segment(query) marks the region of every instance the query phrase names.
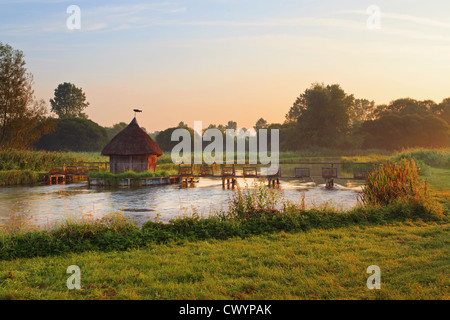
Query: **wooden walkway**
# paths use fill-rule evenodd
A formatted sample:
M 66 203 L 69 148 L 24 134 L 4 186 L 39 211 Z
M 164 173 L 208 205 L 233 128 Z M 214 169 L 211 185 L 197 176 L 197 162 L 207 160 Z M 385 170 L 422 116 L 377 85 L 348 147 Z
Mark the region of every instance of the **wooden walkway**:
M 52 185 L 53 184 L 62 184 L 83 181 L 87 181 L 87 175 L 91 172 L 97 172 L 101 170 L 108 170 L 109 164 L 108 162 L 83 162 L 81 163 L 64 163 L 58 166 L 53 167 L 48 173 L 44 175 L 44 183 Z
M 222 187 L 233 188 L 236 186 L 238 178 L 258 178 L 267 180 L 268 186 L 275 187 L 280 185 L 280 179 L 287 180 L 296 180 L 301 179 L 305 181 L 314 181 L 314 179 L 321 179 L 325 180 L 326 187 L 331 189 L 334 185 L 334 180 L 366 180 L 367 176 L 373 168 L 375 164 L 371 163 L 350 163 L 344 165 L 363 165 L 366 167 L 356 167 L 352 168 L 353 176 L 338 176 L 338 167 L 343 165 L 343 163 L 322 162 L 302 162 L 298 163 L 280 163 L 280 165 L 294 165 L 294 175 L 288 176 L 282 176 L 280 166 L 277 172 L 268 172 L 268 168 L 262 167 L 258 173 L 258 165 L 245 165 L 239 171 L 243 173 L 237 174 L 236 165 L 221 165 L 218 171 L 216 167 L 219 165 L 202 165 L 196 175 L 194 172 L 194 165 L 189 165 L 183 166 L 179 164 L 179 176 L 191 179 L 203 177 L 222 178 Z M 312 175 L 310 166 L 321 165 L 321 175 Z
M 202 165 L 194 171 L 194 165 L 179 165 L 178 175 L 159 178 L 144 178 L 138 183 L 142 186 L 176 184 L 191 186 L 202 177 L 222 178 L 222 188 L 234 188 L 237 184 L 238 178 L 254 178 L 265 180 L 269 187 L 279 187 L 281 179 L 286 180 L 300 179 L 304 181 L 315 181 L 315 179 L 324 179 L 327 188 L 333 188 L 335 180 L 339 179 L 346 180 L 365 180 L 370 172 L 376 164 L 372 163 L 348 163 L 316 162 L 300 162 L 296 163 L 291 162 L 287 163 L 281 163 L 277 170 L 269 171 L 269 168 L 259 165 L 243 165 L 229 164 Z M 70 182 L 85 181 L 89 172 L 95 172 L 108 170 L 109 163 L 101 162 L 90 162 L 88 163 L 65 163 L 59 166 L 54 167 L 49 173 L 45 174 L 44 179 L 45 183 L 50 184 L 64 184 Z M 351 168 L 352 176 L 339 175 L 340 171 L 338 168 L 344 165 L 349 166 L 358 165 L 360 166 Z M 294 174 L 282 176 L 281 169 L 282 164 L 291 167 L 289 171 Z M 321 171 L 321 175 L 317 175 L 318 170 L 315 170 L 316 175 L 311 175 L 312 166 L 320 166 Z M 92 178 L 88 181 L 90 185 L 101 185 L 101 180 Z M 132 179 L 125 179 L 120 185 L 129 186 L 133 185 Z

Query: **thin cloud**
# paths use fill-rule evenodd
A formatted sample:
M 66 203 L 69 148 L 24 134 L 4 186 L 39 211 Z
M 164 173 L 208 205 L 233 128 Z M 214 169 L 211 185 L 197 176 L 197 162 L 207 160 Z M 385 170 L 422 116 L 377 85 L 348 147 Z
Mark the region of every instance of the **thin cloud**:
M 86 30 L 88 31 L 92 31 L 99 30 L 103 29 L 107 27 L 107 24 L 105 23 L 97 23 L 99 24 L 95 24 L 87 27 Z
M 381 10 L 381 19 L 385 18 L 400 21 L 405 21 L 417 24 L 428 26 L 437 27 L 450 28 L 450 23 L 433 19 L 404 14 L 401 14 L 389 12 L 385 12 Z M 336 14 L 346 13 L 362 15 L 368 16 L 367 11 L 357 10 L 345 10 L 336 12 Z
M 162 2 L 149 4 L 145 3 L 141 4 L 117 5 L 94 7 L 85 7 L 80 4 L 81 12 L 81 23 L 82 27 L 81 31 L 95 31 L 104 29 L 109 30 L 123 30 L 139 26 L 143 21 L 154 20 L 148 17 L 157 14 L 168 14 L 168 15 L 185 12 L 187 9 L 179 4 L 170 2 Z M 46 17 L 44 21 L 29 22 L 15 25 L 11 24 L 1 26 L 0 34 L 15 35 L 26 35 L 44 33 L 59 33 L 66 32 L 66 22 L 67 16 L 65 12 L 54 13 Z M 62 0 L 32 1 L 23 0 L 22 3 L 55 2 L 67 2 Z

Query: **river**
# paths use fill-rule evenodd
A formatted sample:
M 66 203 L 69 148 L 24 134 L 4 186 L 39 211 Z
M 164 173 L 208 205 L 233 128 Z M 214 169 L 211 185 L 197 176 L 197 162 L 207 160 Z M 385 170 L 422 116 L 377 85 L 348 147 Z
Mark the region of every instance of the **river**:
M 123 212 L 124 216 L 131 216 L 134 222 L 139 226 L 149 220 L 158 217 L 162 221 L 167 221 L 173 218 L 183 216 L 190 216 L 195 211 L 201 216 L 207 216 L 221 210 L 226 210 L 230 199 L 235 191 L 222 188 L 221 179 L 207 178 L 201 178 L 194 188 L 183 188 L 179 185 L 158 186 L 135 188 L 108 188 L 88 187 L 86 182 L 63 185 L 47 185 L 4 187 L 0 188 L 0 224 L 12 223 L 26 227 L 47 227 L 66 217 L 75 217 L 86 216 L 100 217 L 106 214 L 119 211 Z M 285 199 L 300 203 L 303 194 L 306 206 L 310 207 L 327 203 L 341 210 L 349 209 L 357 204 L 357 196 L 361 188 L 361 184 L 350 182 L 335 183 L 335 188 L 327 191 L 322 184 L 308 183 L 302 183 L 294 180 L 288 181 L 282 180 L 279 190 Z M 240 186 L 253 185 L 252 179 L 239 179 Z

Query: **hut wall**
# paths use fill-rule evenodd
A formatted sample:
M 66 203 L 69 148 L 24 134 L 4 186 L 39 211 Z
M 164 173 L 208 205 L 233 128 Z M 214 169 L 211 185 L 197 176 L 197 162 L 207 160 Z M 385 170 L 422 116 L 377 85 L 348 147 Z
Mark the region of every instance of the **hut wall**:
M 127 171 L 141 172 L 146 171 L 150 171 L 155 172 L 156 170 L 157 156 L 153 155 L 139 155 L 129 156 L 112 155 L 110 158 L 110 171 L 113 173 L 121 173 Z
M 152 155 L 148 156 L 148 165 L 147 170 L 153 172 L 157 171 L 156 170 L 157 160 L 157 156 L 155 155 Z

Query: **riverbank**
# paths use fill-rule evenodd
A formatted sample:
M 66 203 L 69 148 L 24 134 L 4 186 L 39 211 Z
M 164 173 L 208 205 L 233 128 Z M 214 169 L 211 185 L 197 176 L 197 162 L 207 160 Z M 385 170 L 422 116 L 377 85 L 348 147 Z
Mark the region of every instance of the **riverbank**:
M 352 226 L 327 230 L 315 229 L 307 232 L 293 233 L 282 232 L 249 237 L 245 239 L 233 238 L 226 240 L 182 241 L 119 252 L 89 252 L 31 259 L 24 258 L 11 261 L 0 261 L 0 299 L 7 299 L 223 299 L 227 300 L 256 299 L 419 299 L 449 299 L 449 257 L 450 225 L 417 221 L 367 226 Z M 369 265 L 378 265 L 381 270 L 381 290 L 369 290 L 366 286 L 368 275 L 365 271 Z M 68 275 L 65 270 L 71 265 L 78 265 L 81 270 L 81 290 L 68 290 L 66 286 Z

